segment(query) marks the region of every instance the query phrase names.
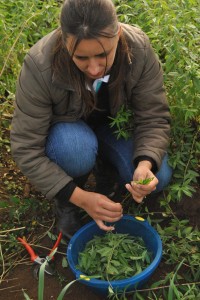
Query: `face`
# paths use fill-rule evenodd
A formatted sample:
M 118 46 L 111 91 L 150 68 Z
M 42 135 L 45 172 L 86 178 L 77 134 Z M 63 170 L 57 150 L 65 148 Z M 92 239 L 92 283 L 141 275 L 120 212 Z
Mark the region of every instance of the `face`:
M 97 39 L 83 39 L 78 45 L 75 51 L 72 59 L 76 65 L 79 69 L 81 71 L 90 79 L 94 80 L 102 77 L 109 71 L 113 64 L 119 39 L 119 34 L 111 38 L 101 37 Z M 74 45 L 73 44 L 75 40 L 73 36 L 69 36 L 67 40 L 67 48 L 70 54 L 70 45 Z

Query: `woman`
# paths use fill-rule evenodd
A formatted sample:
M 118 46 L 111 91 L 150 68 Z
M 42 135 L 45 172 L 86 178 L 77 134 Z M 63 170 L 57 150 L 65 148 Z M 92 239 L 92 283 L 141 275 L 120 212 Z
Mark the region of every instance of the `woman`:
M 18 81 L 16 95 L 16 105 L 12 125 L 11 137 L 12 153 L 20 169 L 30 180 L 47 198 L 56 200 L 58 217 L 58 227 L 68 238 L 80 227 L 76 207 L 84 209 L 96 222 L 99 227 L 104 230 L 112 230 L 113 226 L 108 226 L 104 222 L 116 222 L 123 216 L 122 205 L 113 201 L 106 196 L 99 192 L 88 192 L 82 188 L 85 180 L 95 165 L 97 156 L 110 164 L 116 169 L 118 176 L 118 183 L 129 191 L 136 202 L 141 202 L 149 193 L 162 190 L 169 182 L 171 175 L 171 170 L 167 164 L 166 149 L 168 145 L 170 126 L 170 119 L 169 110 L 164 91 L 161 66 L 150 45 L 148 38 L 140 29 L 127 25 L 119 23 L 116 15 L 115 8 L 111 0 L 66 0 L 63 5 L 60 19 L 61 27 L 44 37 L 31 48 L 25 59 Z M 127 141 L 122 138 L 117 139 L 109 124 L 109 117 L 115 117 L 122 106 L 132 111 L 135 129 L 131 138 Z M 154 179 L 147 185 L 142 185 L 132 182 L 150 177 Z

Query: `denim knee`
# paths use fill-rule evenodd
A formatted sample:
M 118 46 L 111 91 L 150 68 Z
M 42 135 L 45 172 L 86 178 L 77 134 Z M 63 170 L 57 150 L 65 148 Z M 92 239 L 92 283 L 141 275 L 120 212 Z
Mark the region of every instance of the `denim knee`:
M 158 177 L 159 182 L 156 188 L 155 193 L 162 191 L 164 188 L 168 186 L 172 177 L 172 172 L 173 174 L 172 168 L 169 166 L 168 161 L 168 156 L 166 155 L 163 160 L 162 163 L 161 167 L 159 171 L 156 175 L 157 179 Z
M 76 121 L 78 122 L 64 123 L 65 122 L 54 124 L 50 130 L 46 145 L 46 155 L 53 161 L 66 171 L 66 173 L 73 177 L 78 177 L 86 174 L 91 171 L 95 163 L 98 149 L 98 144 L 97 139 L 94 133 L 89 126 L 88 126 L 82 121 Z

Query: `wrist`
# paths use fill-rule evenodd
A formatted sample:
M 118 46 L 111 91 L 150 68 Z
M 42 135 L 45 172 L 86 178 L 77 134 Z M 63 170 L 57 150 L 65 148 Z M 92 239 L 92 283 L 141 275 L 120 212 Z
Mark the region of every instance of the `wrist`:
M 87 192 L 78 187 L 76 187 L 73 192 L 69 200 L 70 202 L 79 207 L 82 208 L 84 207 L 85 198 L 87 198 L 86 195 Z
M 147 160 L 144 160 L 139 162 L 137 167 L 145 167 L 149 169 L 150 171 L 152 168 L 152 163 L 151 162 Z
M 150 170 L 154 173 L 156 173 L 158 171 L 156 161 L 151 157 L 145 155 L 141 155 L 141 156 L 136 157 L 134 161 L 134 164 L 136 168 L 137 168 L 137 167 L 139 163 L 140 162 L 149 161 L 151 164 L 151 168 Z

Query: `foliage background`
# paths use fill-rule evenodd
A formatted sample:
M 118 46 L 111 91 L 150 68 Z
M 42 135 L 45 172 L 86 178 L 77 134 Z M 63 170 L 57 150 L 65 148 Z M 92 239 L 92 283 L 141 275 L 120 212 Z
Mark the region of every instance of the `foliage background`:
M 163 67 L 166 90 L 170 106 L 172 117 L 171 143 L 169 149 L 170 163 L 174 170 L 173 179 L 165 198 L 160 202 L 168 214 L 172 212 L 169 204 L 179 202 L 185 194 L 190 197 L 198 187 L 200 166 L 199 156 L 200 150 L 200 21 L 199 0 L 159 0 L 138 0 L 134 1 L 122 0 L 114 0 L 120 21 L 132 24 L 139 27 L 147 33 L 155 50 L 159 57 Z M 58 26 L 60 6 L 63 1 L 45 0 L 17 0 L 0 0 L 0 38 L 1 42 L 0 55 L 0 144 L 3 151 L 10 152 L 9 132 L 12 115 L 16 81 L 25 55 L 33 44 L 43 36 Z M 199 279 L 200 274 L 196 271 L 199 265 L 199 257 L 196 253 L 195 242 L 199 241 L 199 233 L 187 225 L 187 221 L 180 221 L 174 216 L 168 227 L 157 226 L 157 229 L 162 236 L 166 251 L 165 255 L 166 263 L 173 264 L 181 263 L 182 259 L 186 259 L 185 265 L 189 265 L 191 270 L 187 274 L 189 283 Z M 164 283 L 170 282 L 171 287 L 176 295 L 176 299 L 198 299 L 199 289 L 191 285 L 176 291 L 174 287 L 175 279 L 170 272 Z M 16 210 L 12 210 L 10 215 L 18 220 L 18 224 L 22 224 L 22 209 L 17 215 Z M 27 207 L 37 209 L 31 200 L 27 200 L 26 206 L 20 205 L 27 213 Z M 18 188 L 12 182 L 11 196 L 15 196 Z M 20 199 L 13 198 L 14 209 L 21 203 Z M 164 299 L 170 299 L 171 290 L 169 290 Z M 174 232 L 179 230 L 179 235 L 175 241 Z M 9 236 L 12 243 L 14 248 L 14 237 Z M 137 299 L 144 299 L 139 295 Z M 161 299 L 154 295 L 154 299 Z M 189 296 L 185 295 L 190 290 Z M 175 247 L 169 246 L 171 243 Z
M 156 52 L 161 60 L 164 72 L 165 85 L 172 116 L 172 130 L 170 150 L 170 162 L 174 170 L 174 182 L 170 188 L 170 200 L 180 200 L 183 193 L 190 196 L 194 190 L 192 185 L 196 182 L 200 170 L 199 159 L 200 143 L 199 145 L 200 119 L 200 40 L 200 22 L 199 1 L 186 1 L 182 0 L 174 1 L 164 1 L 115 1 L 121 21 L 130 23 L 140 27 L 147 33 Z

